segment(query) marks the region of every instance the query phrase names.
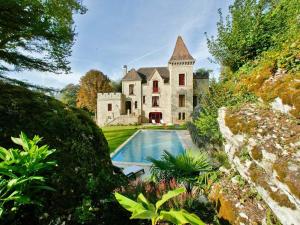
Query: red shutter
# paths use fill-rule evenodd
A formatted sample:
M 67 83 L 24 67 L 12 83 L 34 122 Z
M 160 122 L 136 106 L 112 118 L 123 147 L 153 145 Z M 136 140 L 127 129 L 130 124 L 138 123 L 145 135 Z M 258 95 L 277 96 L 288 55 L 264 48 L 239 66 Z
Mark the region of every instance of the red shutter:
M 179 85 L 185 85 L 185 74 L 179 74 Z

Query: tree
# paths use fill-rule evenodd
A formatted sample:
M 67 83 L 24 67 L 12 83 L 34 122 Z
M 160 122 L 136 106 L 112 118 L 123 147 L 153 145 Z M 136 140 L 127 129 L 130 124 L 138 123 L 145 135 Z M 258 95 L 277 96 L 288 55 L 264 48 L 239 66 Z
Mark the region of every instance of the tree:
M 77 97 L 77 107 L 84 108 L 85 108 L 91 112 L 96 112 L 97 98 L 97 93 L 105 92 L 109 92 L 113 91 L 109 78 L 100 71 L 96 70 L 91 70 L 85 74 L 86 75 L 82 77 L 80 81 L 80 88 Z
M 57 73 L 66 72 L 70 72 L 69 62 L 67 58 L 71 53 L 71 48 L 74 42 L 75 33 L 74 28 L 73 13 L 85 13 L 86 9 L 82 5 L 80 0 L 59 0 L 61 1 L 51 0 L 47 1 L 41 0 L 0 0 L 0 73 L 7 71 L 14 70 L 18 71 L 26 69 L 33 69 L 41 71 L 47 71 Z
M 111 81 L 111 85 L 113 88 L 115 92 L 122 92 L 122 81 L 120 80 L 116 80 L 118 81 Z
M 200 68 L 196 70 L 196 73 L 200 75 L 202 77 L 208 77 L 211 72 L 212 74 L 213 70 L 210 69 Z
M 297 29 L 297 17 L 299 14 L 299 0 L 235 0 L 229 9 L 230 15 L 224 20 L 221 10 L 219 10 L 220 19 L 217 25 L 217 37 L 207 37 L 208 47 L 216 62 L 221 64 L 223 66 L 228 66 L 232 71 L 236 71 L 247 62 L 256 58 L 263 52 L 271 48 L 278 47 L 278 45 L 288 38 L 293 30 Z
M 61 90 L 61 101 L 66 104 L 73 107 L 76 107 L 77 95 L 79 91 L 80 86 L 79 85 L 69 84 Z

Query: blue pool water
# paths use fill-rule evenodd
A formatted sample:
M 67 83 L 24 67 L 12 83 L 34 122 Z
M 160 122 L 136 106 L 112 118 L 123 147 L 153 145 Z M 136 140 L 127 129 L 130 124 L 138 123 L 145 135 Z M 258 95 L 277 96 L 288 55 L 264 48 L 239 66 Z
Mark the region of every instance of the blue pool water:
M 150 163 L 145 159 L 150 156 L 156 159 L 160 159 L 163 152 L 165 150 L 175 155 L 182 153 L 184 149 L 178 136 L 175 131 L 158 131 L 142 130 L 138 133 L 117 152 L 112 158 L 113 161 L 125 162 L 129 162 Z

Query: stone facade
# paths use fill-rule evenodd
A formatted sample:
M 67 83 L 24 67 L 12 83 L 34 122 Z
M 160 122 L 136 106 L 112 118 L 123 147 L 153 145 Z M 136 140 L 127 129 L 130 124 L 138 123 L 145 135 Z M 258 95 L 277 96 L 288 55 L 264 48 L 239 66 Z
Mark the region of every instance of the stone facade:
M 197 100 L 200 95 L 208 90 L 208 86 L 209 76 L 199 76 L 199 74 L 193 72 L 195 60 L 188 51 L 181 37 L 179 36 L 176 43 L 174 51 L 168 63 L 167 67 L 144 67 L 137 70 L 133 69 L 127 72 L 127 67 L 124 65 L 124 76 L 122 80 L 122 93 L 99 93 L 97 101 L 97 122 L 99 126 L 121 124 L 146 123 L 182 124 L 191 119 L 191 114 L 194 108 L 197 104 Z

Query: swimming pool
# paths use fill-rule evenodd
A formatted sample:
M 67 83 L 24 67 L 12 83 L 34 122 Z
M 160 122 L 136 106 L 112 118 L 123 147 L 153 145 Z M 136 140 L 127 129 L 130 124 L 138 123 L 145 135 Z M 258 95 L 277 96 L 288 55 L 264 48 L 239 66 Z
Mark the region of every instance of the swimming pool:
M 177 131 L 160 131 L 144 130 L 140 130 L 137 134 L 118 150 L 112 157 L 112 161 L 119 162 L 129 162 L 146 163 L 150 162 L 146 160 L 149 156 L 159 160 L 164 150 L 166 150 L 175 155 L 182 153 L 184 150 L 184 148 L 176 132 Z

